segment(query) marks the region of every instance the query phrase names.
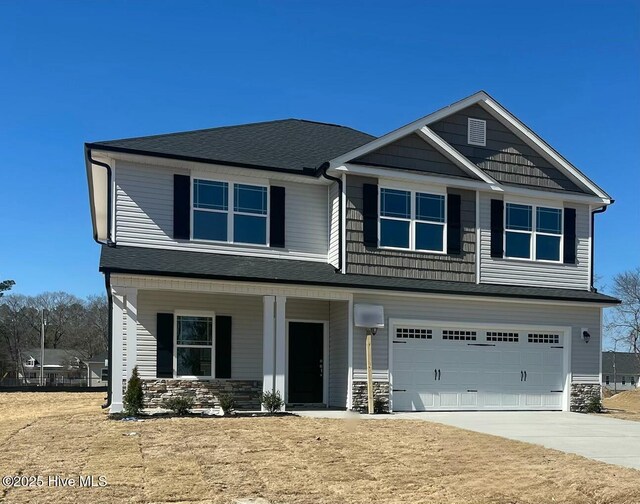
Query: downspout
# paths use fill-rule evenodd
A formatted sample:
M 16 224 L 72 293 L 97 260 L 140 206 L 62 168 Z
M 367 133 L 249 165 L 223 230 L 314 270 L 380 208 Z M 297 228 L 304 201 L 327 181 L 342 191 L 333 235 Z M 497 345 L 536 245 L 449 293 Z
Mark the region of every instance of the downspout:
M 321 173 L 324 178 L 331 181 L 337 182 L 339 191 L 338 196 L 338 202 L 339 214 L 338 218 L 339 222 L 338 235 L 338 261 L 339 267 L 335 268 L 337 272 L 341 272 L 342 262 L 342 230 L 341 228 L 343 219 L 342 202 L 343 183 L 341 178 L 335 177 L 328 174 L 327 175 L 327 171 L 330 166 L 330 162 L 324 162 L 318 169 Z
M 106 401 L 101 407 L 104 409 L 111 407 L 112 393 L 112 359 L 113 355 L 112 346 L 113 333 L 112 326 L 112 321 L 113 299 L 111 294 L 110 279 L 110 274 L 107 270 L 105 273 L 105 283 L 108 301 L 108 363 L 107 367 L 108 371 L 107 394 Z
M 106 244 L 111 247 L 116 246 L 111 237 L 112 225 L 112 169 L 109 164 L 96 160 L 92 157 L 90 148 L 85 145 L 85 158 L 91 163 L 105 168 L 107 172 L 107 239 Z M 94 231 L 94 240 L 99 243 L 100 243 L 97 236 L 97 231 Z M 92 194 L 92 187 L 90 187 L 90 194 Z
M 608 206 L 606 205 L 591 212 L 591 234 L 592 232 L 591 241 L 592 239 L 591 248 L 591 258 L 590 256 L 591 267 L 590 290 L 593 292 L 598 292 L 594 285 L 594 267 L 595 245 L 595 214 L 603 213 L 607 210 Z M 615 201 L 611 200 L 611 204 Z

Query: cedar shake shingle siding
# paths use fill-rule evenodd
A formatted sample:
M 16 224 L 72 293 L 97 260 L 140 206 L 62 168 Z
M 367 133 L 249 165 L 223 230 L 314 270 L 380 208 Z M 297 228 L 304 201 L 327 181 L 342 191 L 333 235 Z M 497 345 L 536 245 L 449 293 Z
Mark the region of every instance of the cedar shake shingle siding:
M 354 176 L 347 176 L 346 241 L 346 273 L 421 279 L 442 280 L 461 282 L 475 282 L 475 192 L 449 188 L 449 193 L 461 194 L 462 248 L 462 253 L 456 256 L 418 252 L 389 250 L 365 247 L 363 232 L 363 207 L 362 192 L 364 183 L 377 183 L 376 179 Z
M 412 133 L 390 144 L 358 158 L 352 162 L 358 164 L 380 166 L 425 172 L 441 175 L 468 178 L 473 178 L 455 165 L 416 134 Z
M 480 106 L 473 105 L 440 121 L 429 125 L 429 127 L 471 161 L 476 164 L 491 177 L 502 183 L 556 191 L 585 192 L 564 175 Z M 486 146 L 468 145 L 468 117 L 486 120 Z

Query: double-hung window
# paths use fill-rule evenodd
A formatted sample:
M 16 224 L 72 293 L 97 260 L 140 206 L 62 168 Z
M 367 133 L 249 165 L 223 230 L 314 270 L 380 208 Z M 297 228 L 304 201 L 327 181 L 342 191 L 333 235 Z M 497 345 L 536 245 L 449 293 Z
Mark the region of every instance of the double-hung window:
M 557 208 L 537 207 L 530 205 L 511 203 L 507 203 L 505 214 L 505 258 L 530 259 L 543 261 L 560 262 L 560 257 L 562 234 L 562 209 Z
M 445 196 L 441 195 L 410 191 L 385 188 L 380 189 L 380 223 L 379 243 L 380 247 L 386 247 L 435 252 L 443 252 L 445 237 Z
M 213 316 L 176 315 L 176 372 L 177 376 L 209 377 L 213 376 L 214 322 Z
M 225 242 L 263 245 L 267 245 L 268 192 L 266 186 L 255 185 L 198 179 L 193 180 L 193 238 L 198 239 Z

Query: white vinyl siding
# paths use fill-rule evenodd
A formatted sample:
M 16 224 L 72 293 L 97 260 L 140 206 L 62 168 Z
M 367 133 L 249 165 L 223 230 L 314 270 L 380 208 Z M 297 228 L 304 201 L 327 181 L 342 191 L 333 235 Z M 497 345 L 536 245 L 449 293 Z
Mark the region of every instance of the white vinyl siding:
M 493 324 L 505 326 L 511 324 L 539 326 L 572 326 L 571 367 L 574 382 L 598 383 L 600 370 L 599 351 L 601 343 L 600 338 L 600 307 L 564 306 L 560 303 L 554 304 L 518 303 L 475 300 L 449 300 L 445 299 L 355 294 L 354 303 L 382 304 L 384 306 L 386 327 L 379 330 L 373 338 L 373 367 L 375 380 L 388 380 L 388 366 L 389 344 L 387 329 L 389 318 L 435 320 Z M 365 353 L 365 330 L 361 328 L 354 328 L 354 380 L 366 380 Z M 581 327 L 588 328 L 592 338 L 587 345 L 581 338 Z
M 118 162 L 115 169 L 116 197 L 115 240 L 120 245 L 140 246 L 233 254 L 274 256 L 323 261 L 327 261 L 328 243 L 328 218 L 327 189 L 326 185 L 309 184 L 272 179 L 270 185 L 285 187 L 285 251 L 240 244 L 220 244 L 197 241 L 178 241 L 173 239 L 173 174 L 189 175 L 188 170 L 122 162 Z
M 328 262 L 338 269 L 339 267 L 339 236 L 340 232 L 339 209 L 340 202 L 339 195 L 339 185 L 335 183 L 329 187 L 329 245 Z
M 347 402 L 348 376 L 348 302 L 344 301 L 330 301 L 329 350 L 329 405 L 333 407 L 346 408 Z
M 216 315 L 232 316 L 232 379 L 245 380 L 262 380 L 262 318 L 263 304 L 262 297 L 254 296 L 233 296 L 218 294 L 203 294 L 163 291 L 142 291 L 138 291 L 138 335 L 137 362 L 141 378 L 155 378 L 157 345 L 156 318 L 158 313 L 215 311 Z
M 579 204 L 566 204 L 564 208 L 576 208 L 576 241 L 577 245 L 576 264 L 569 264 L 523 260 L 512 260 L 508 258 L 491 258 L 491 199 L 496 196 L 486 193 L 480 193 L 480 283 L 522 285 L 551 288 L 562 288 L 586 290 L 590 287 L 589 268 L 589 206 Z M 537 202 L 538 206 L 546 206 L 541 202 Z M 559 255 L 562 261 L 562 249 Z

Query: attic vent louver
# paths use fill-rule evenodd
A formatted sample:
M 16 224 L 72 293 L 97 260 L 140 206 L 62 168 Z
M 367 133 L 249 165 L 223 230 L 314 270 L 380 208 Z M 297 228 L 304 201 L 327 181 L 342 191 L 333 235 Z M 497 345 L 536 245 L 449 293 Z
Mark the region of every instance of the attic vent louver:
M 472 145 L 486 146 L 486 121 L 484 120 L 472 118 L 468 118 L 468 143 Z

